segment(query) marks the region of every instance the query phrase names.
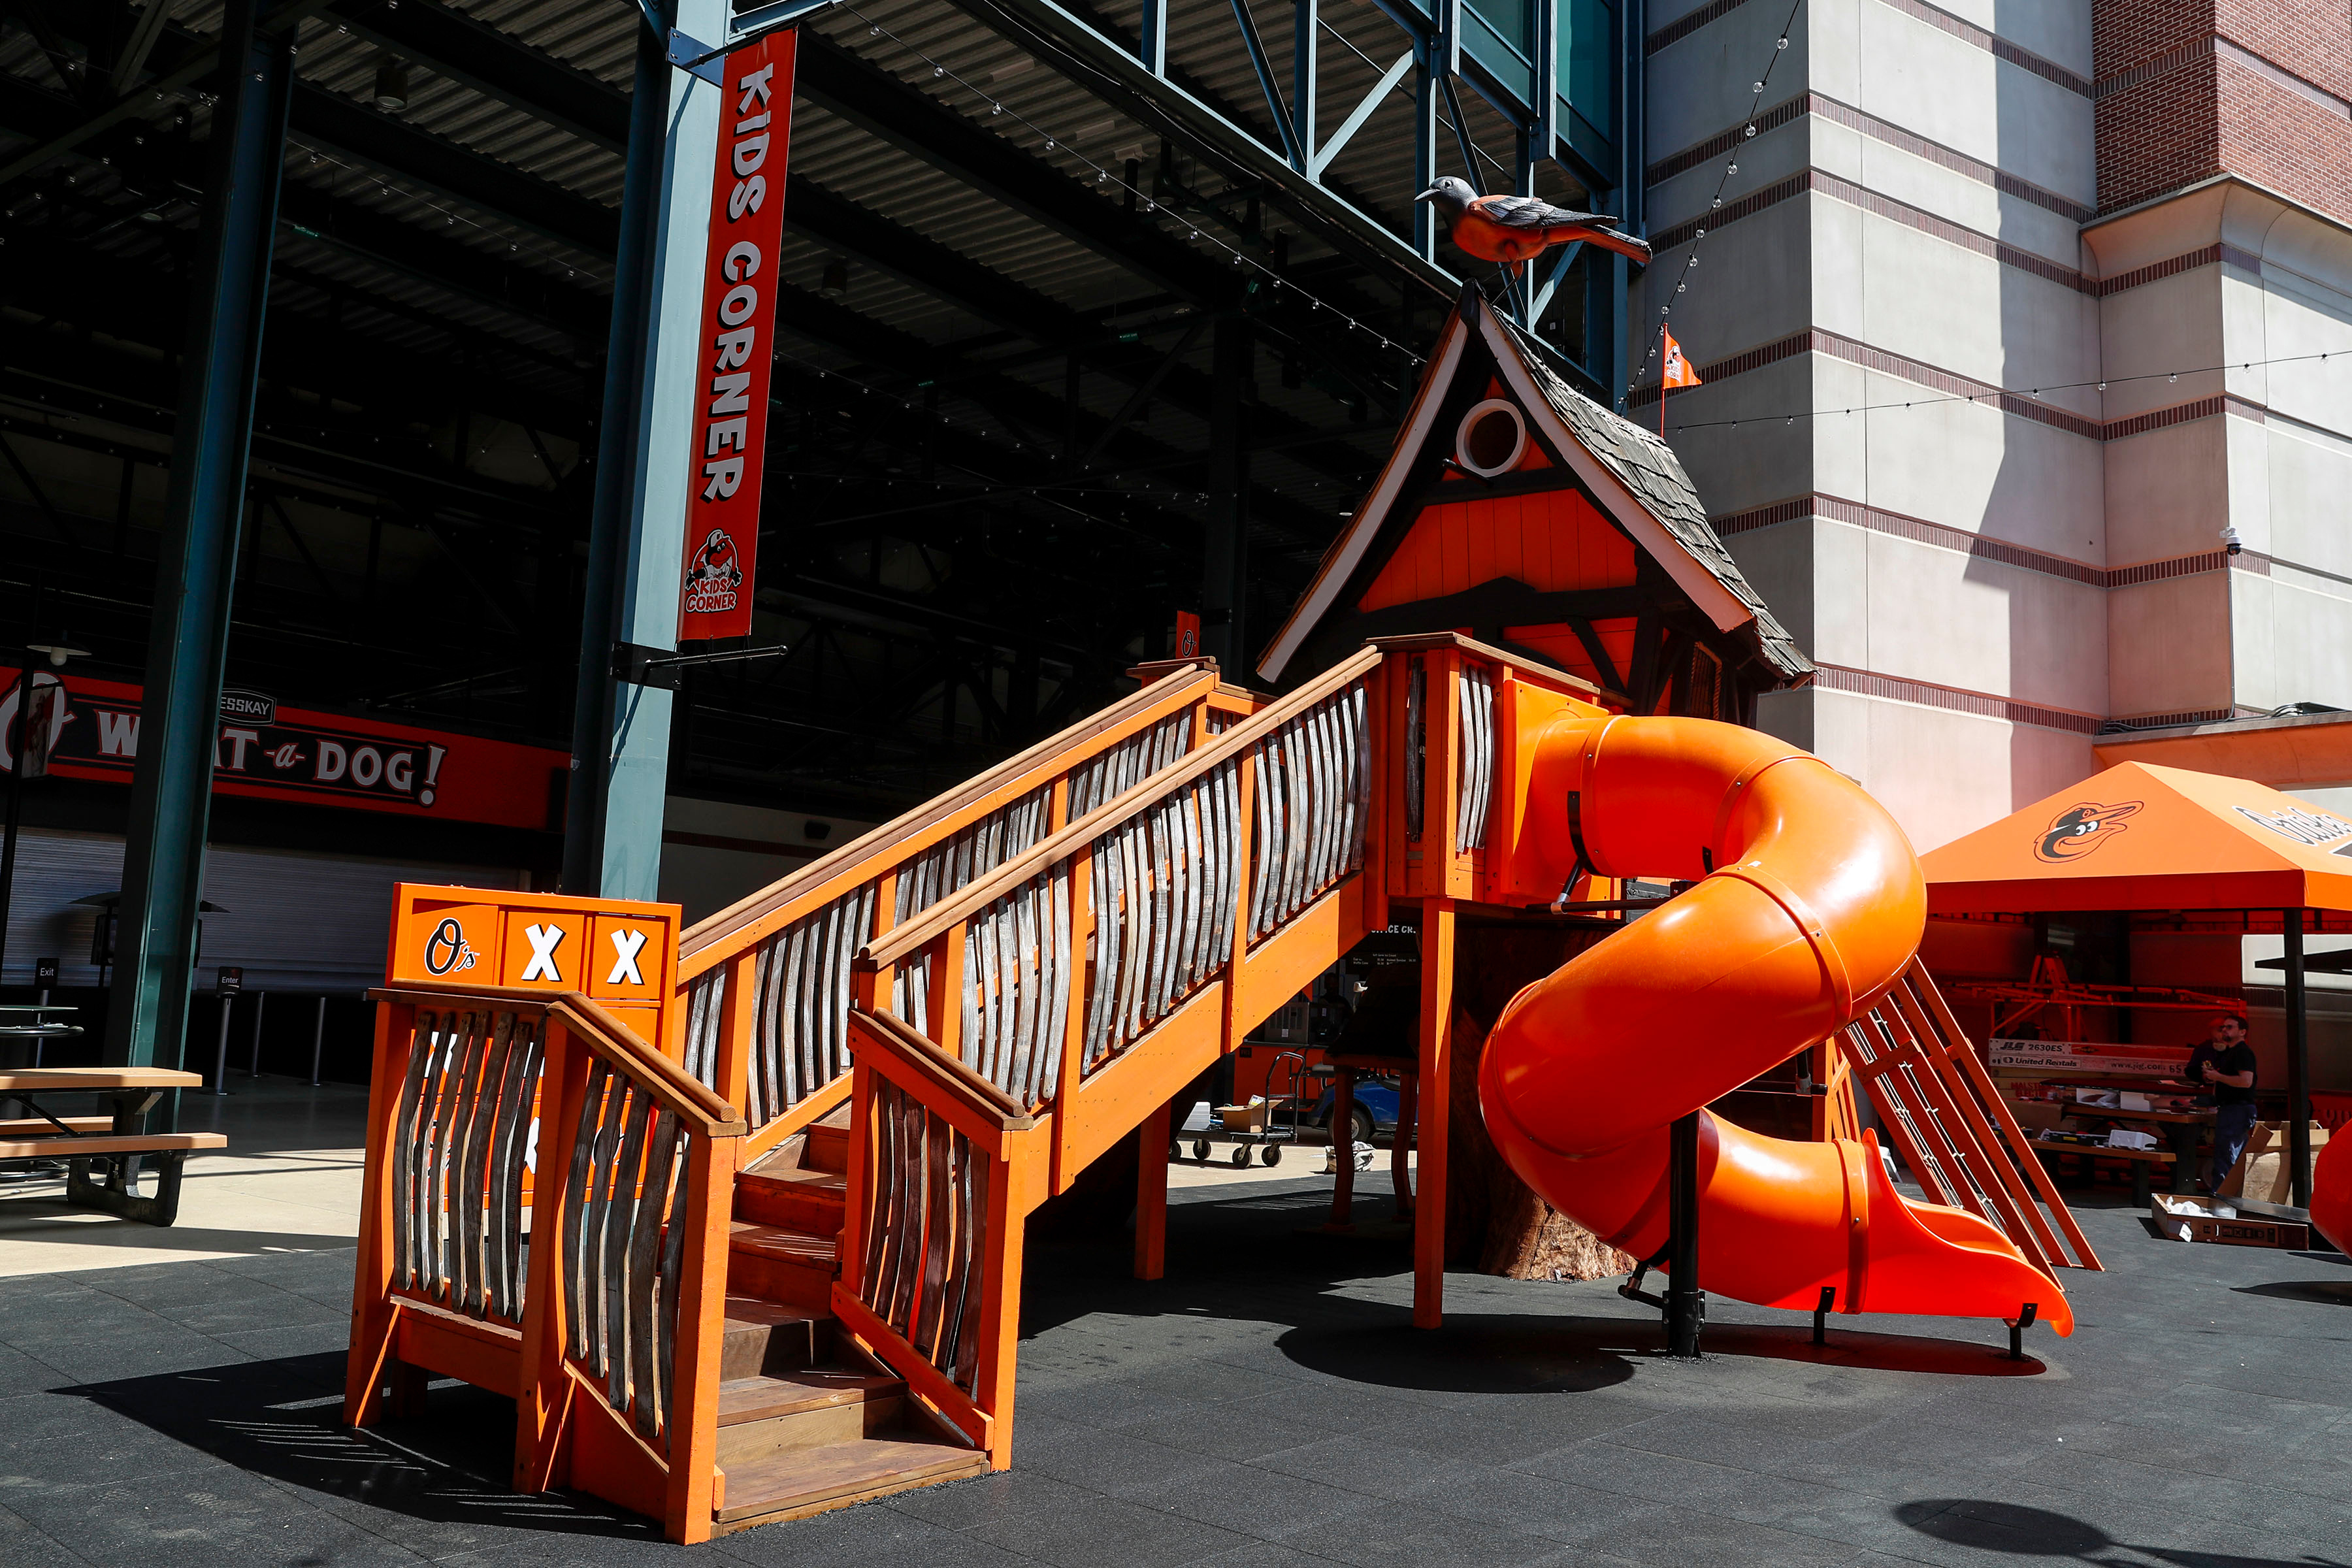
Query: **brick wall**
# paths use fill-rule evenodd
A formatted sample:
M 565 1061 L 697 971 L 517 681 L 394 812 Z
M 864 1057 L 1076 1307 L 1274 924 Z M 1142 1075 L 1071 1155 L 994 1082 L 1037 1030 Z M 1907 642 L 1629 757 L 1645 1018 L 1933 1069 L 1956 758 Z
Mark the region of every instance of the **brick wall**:
M 2093 14 L 2100 209 L 2126 207 L 2219 174 L 2237 174 L 2346 221 L 2352 221 L 2352 0 L 2095 0 Z

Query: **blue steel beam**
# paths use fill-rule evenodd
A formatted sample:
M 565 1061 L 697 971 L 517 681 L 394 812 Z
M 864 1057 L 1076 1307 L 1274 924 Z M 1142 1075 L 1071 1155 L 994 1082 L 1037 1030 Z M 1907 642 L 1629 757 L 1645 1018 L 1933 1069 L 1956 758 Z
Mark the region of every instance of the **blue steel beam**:
M 612 675 L 613 648 L 621 637 L 622 586 L 636 486 L 639 416 L 659 250 L 670 76 L 664 42 L 648 27 L 638 31 L 600 431 L 584 584 L 572 758 L 567 789 L 562 888 L 569 893 L 590 896 L 602 889 L 611 758 L 609 748 L 617 688 Z
M 211 177 L 196 261 L 189 337 L 184 361 L 145 679 L 145 705 L 127 826 L 116 988 L 109 1020 L 105 1059 L 118 1065 L 177 1065 L 184 1041 L 204 872 L 214 761 L 293 66 L 290 25 L 264 28 L 259 0 L 227 0 L 222 25 L 220 98 L 213 114 Z

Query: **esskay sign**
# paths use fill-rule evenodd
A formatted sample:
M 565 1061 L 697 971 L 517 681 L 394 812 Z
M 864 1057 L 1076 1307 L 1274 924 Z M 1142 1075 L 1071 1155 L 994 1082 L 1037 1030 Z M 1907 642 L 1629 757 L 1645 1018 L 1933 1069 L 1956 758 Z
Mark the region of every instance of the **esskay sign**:
M 797 32 L 776 32 L 725 58 L 706 265 L 688 498 L 678 640 L 687 641 L 751 635 L 786 168 Z
M 551 828 L 551 776 L 568 769 L 568 754 L 547 749 L 285 708 L 260 693 L 226 692 L 213 755 L 216 793 L 531 829 Z M 32 721 L 48 725 L 50 773 L 68 777 L 128 784 L 138 755 L 142 717 L 142 688 L 67 675 L 61 686 L 41 685 Z M 14 768 L 17 690 L 0 698 L 0 775 Z

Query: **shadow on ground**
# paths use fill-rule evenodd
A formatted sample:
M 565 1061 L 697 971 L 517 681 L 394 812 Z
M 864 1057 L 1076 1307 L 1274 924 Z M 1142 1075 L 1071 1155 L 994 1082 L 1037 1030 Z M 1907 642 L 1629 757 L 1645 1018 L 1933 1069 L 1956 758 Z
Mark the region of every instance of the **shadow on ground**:
M 1493 1313 L 1458 1299 L 1449 1303 L 1444 1330 L 1433 1335 L 1411 1327 L 1406 1302 L 1367 1299 L 1347 1289 L 1369 1278 L 1393 1278 L 1412 1268 L 1410 1230 L 1392 1236 L 1383 1227 L 1392 1199 L 1358 1202 L 1359 1235 L 1339 1237 L 1320 1230 L 1317 1187 L 1288 1184 L 1244 1197 L 1200 1198 L 1171 1207 L 1167 1275 L 1143 1286 L 1127 1278 L 1132 1258 L 1124 1237 L 1033 1243 L 1022 1326 L 1026 1339 L 1117 1301 L 1119 1310 L 1163 1317 L 1276 1319 L 1272 1342 L 1294 1364 L 1341 1380 L 1435 1394 L 1585 1393 L 1625 1383 L 1641 1363 L 1665 1355 L 1664 1329 L 1648 1309 L 1627 1304 L 1625 1316 Z M 2010 1359 L 2005 1346 L 1914 1333 L 1883 1333 L 1845 1327 L 1833 1314 L 1825 1345 L 1813 1344 L 1811 1325 L 1709 1324 L 1702 1341 L 1706 1354 L 1965 1377 L 2032 1378 L 2050 1371 L 2038 1358 Z
M 79 1385 L 58 1392 L 59 1397 L 84 1399 L 249 1473 L 424 1521 L 647 1541 L 662 1539 L 658 1524 L 583 1494 L 565 1491 L 529 1496 L 509 1491 L 515 1412 L 512 1400 L 455 1382 L 435 1383 L 422 1415 L 358 1431 L 342 1426 L 340 1391 L 344 1373 L 344 1354 L 329 1352 Z
M 2300 1568 L 2339 1563 L 2340 1559 L 2314 1557 L 2282 1559 L 2150 1546 L 2116 1540 L 2094 1525 L 2066 1514 L 2009 1503 L 1979 1500 L 1932 1499 L 1901 1503 L 1895 1515 L 1906 1526 L 1935 1540 L 1959 1546 L 2025 1557 L 2070 1558 L 2087 1563 L 2115 1563 L 2103 1553 L 2121 1550 L 2186 1568 Z

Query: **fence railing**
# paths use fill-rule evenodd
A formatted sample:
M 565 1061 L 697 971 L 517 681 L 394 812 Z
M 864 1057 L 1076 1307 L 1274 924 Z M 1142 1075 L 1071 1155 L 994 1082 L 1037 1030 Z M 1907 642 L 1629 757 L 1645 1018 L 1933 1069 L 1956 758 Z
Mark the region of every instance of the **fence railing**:
M 1239 984 L 1245 970 L 1269 966 L 1260 999 L 1270 1011 L 1364 929 L 1356 902 L 1317 940 L 1286 946 L 1289 929 L 1362 868 L 1371 807 L 1371 689 L 1382 659 L 1369 647 L 1303 689 L 1195 741 L 1188 753 L 1062 809 L 1056 831 L 870 942 L 857 958 L 851 1028 L 858 1043 L 842 1279 L 833 1296 L 841 1322 L 1002 1465 L 1008 1462 L 1023 1220 L 1035 1203 L 1167 1099 L 1248 1026 Z
M 374 1421 L 392 1393 L 435 1371 L 514 1395 L 517 1403 L 516 1488 L 533 1492 L 564 1482 L 666 1521 L 674 1540 L 704 1539 L 711 1528 L 720 1337 L 734 1152 L 746 1128 L 730 1105 L 584 995 L 501 987 L 415 984 L 372 994 L 381 1003 L 346 1412 L 354 1426 Z
M 1410 899 L 1434 896 L 1516 906 L 1558 900 L 1565 889 L 1519 886 L 1514 851 L 1529 806 L 1517 749 L 1521 727 L 1570 709 L 1590 714 L 1613 711 L 1613 700 L 1586 680 L 1454 632 L 1378 639 L 1373 646 L 1395 664 L 1385 711 L 1371 714 L 1370 726 L 1398 756 L 1388 820 L 1378 825 L 1386 892 Z
M 1965 1209 L 2000 1229 L 2034 1266 L 2054 1278 L 2058 1267 L 2104 1267 L 1925 967 L 1916 956 L 1873 1007 L 1842 1031 L 1841 1041 L 1853 1073 L 1865 1087 L 1891 1141 L 1932 1202 Z
M 1361 865 L 1371 783 L 1366 697 L 1381 655 L 1368 648 L 966 888 L 871 942 L 857 959 L 894 996 L 897 972 L 918 969 L 929 979 L 918 1034 L 1024 1109 L 1040 1106 L 1107 1065 L 1244 956 L 1238 931 L 1261 941 Z
M 680 1058 L 695 1076 L 744 1107 L 753 1131 L 745 1156 L 752 1157 L 838 1105 L 847 1089 L 850 962 L 858 949 L 1028 850 L 1073 816 L 1083 816 L 1184 756 L 1222 726 L 1253 711 L 1258 700 L 1219 682 L 1213 668 L 1182 665 L 1113 706 L 688 931 L 681 942 L 680 984 L 687 993 Z M 920 1020 L 934 991 L 919 960 L 896 976 L 895 1009 Z M 721 1078 L 721 1063 L 740 1059 L 740 1079 Z

